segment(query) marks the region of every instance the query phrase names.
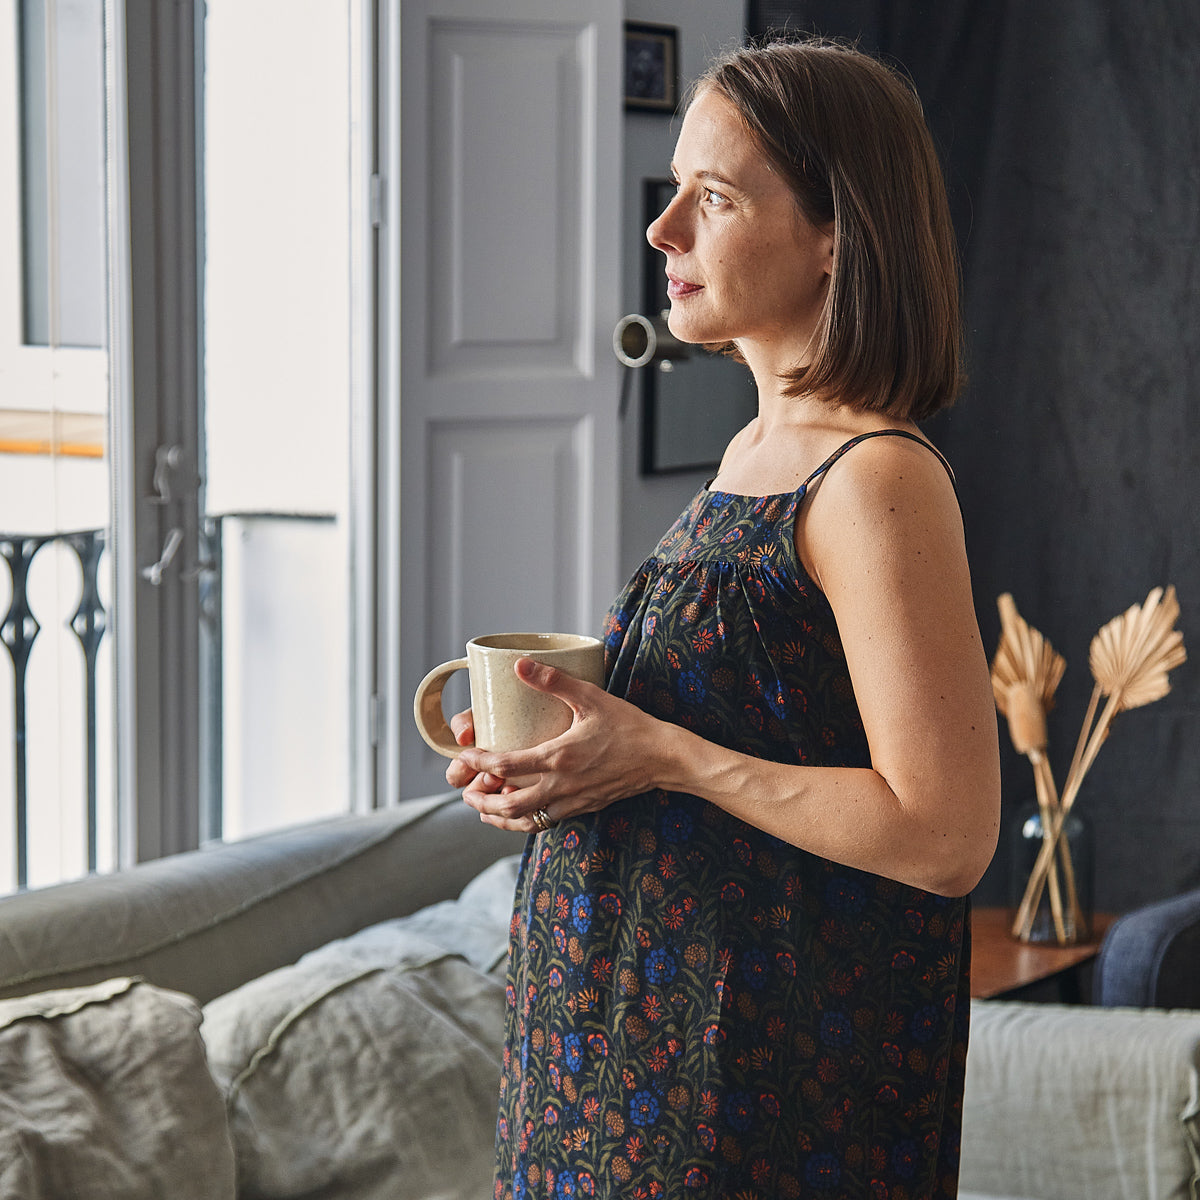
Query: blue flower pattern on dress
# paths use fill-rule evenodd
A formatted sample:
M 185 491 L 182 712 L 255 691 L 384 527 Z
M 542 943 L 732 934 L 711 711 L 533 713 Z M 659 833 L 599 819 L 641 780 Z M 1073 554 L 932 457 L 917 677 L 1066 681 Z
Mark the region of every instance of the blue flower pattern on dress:
M 968 909 L 966 900 L 949 900 L 811 855 L 752 828 L 696 797 L 655 791 L 562 824 L 529 839 L 519 878 L 508 968 L 506 1037 L 497 1138 L 496 1200 L 582 1196 L 624 1200 L 768 1200 L 815 1196 L 830 1200 L 947 1200 L 955 1195 L 968 1010 Z M 782 762 L 865 767 L 869 755 L 832 611 L 799 562 L 791 539 L 803 490 L 762 498 L 701 490 L 613 606 L 604 629 L 610 690 L 657 716 L 739 751 Z

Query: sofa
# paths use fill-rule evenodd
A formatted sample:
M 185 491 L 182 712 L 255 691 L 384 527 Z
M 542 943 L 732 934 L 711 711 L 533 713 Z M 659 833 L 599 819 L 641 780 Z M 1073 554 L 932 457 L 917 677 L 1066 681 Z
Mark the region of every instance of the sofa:
M 342 818 L 0 900 L 0 1200 L 484 1200 L 488 1195 L 503 1006 L 503 966 L 520 838 L 484 826 L 456 795 L 408 802 L 370 816 Z M 1026 1200 L 1172 1200 L 1196 1195 L 1200 1013 L 986 1001 L 974 1004 L 963 1137 L 963 1196 Z
M 442 796 L 203 850 L 0 900 L 0 1200 L 233 1200 L 233 1196 L 358 1200 L 412 1197 L 479 1200 L 489 1195 L 507 937 L 520 837 L 485 827 L 457 796 Z
M 963 1200 L 993 1200 L 999 1196 L 1035 1200 L 1194 1200 L 1200 1199 L 1200 889 L 1122 914 L 1107 931 L 1094 966 L 1090 1004 L 1072 1006 L 995 1000 L 973 1002 L 964 1107 L 962 1173 Z

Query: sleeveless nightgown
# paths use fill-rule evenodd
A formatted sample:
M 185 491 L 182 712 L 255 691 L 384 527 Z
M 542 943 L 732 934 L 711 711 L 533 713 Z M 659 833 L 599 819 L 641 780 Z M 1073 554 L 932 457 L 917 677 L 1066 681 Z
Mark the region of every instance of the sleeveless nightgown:
M 945 1200 L 956 1195 L 968 1010 L 969 915 L 967 899 L 949 899 L 817 857 L 747 825 L 696 796 L 653 790 L 531 836 L 522 861 L 510 934 L 505 1045 L 497 1133 L 496 1200 L 556 1197 L 771 1200 L 804 1196 L 832 1200 Z M 861 438 L 845 444 L 794 493 L 757 497 L 701 490 L 618 598 L 605 621 L 608 691 L 733 750 L 784 763 L 869 767 L 869 753 L 832 611 L 799 562 L 793 541 L 795 515 L 813 481 Z

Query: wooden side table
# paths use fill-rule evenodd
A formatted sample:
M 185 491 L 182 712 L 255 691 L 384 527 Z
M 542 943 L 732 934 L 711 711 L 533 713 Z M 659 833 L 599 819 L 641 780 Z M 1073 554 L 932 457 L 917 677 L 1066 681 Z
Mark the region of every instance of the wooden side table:
M 1066 1002 L 1078 1002 L 1080 998 L 1079 969 L 1097 956 L 1103 936 L 1115 918 L 1113 914 L 1093 914 L 1090 940 L 1068 946 L 1042 943 L 1024 943 L 1011 936 L 1012 912 L 1007 907 L 977 907 L 972 909 L 971 995 L 975 998 L 995 998 L 1004 996 L 1035 983 L 1050 980 L 1057 986 L 1058 998 Z

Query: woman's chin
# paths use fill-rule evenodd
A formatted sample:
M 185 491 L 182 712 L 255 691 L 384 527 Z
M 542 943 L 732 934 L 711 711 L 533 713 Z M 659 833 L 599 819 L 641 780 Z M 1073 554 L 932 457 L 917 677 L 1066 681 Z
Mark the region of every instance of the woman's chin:
M 715 342 L 722 344 L 729 340 L 719 332 L 692 318 L 685 312 L 681 312 L 677 306 L 673 306 L 668 315 L 667 326 L 670 333 L 679 341 L 691 345 L 704 345 Z

